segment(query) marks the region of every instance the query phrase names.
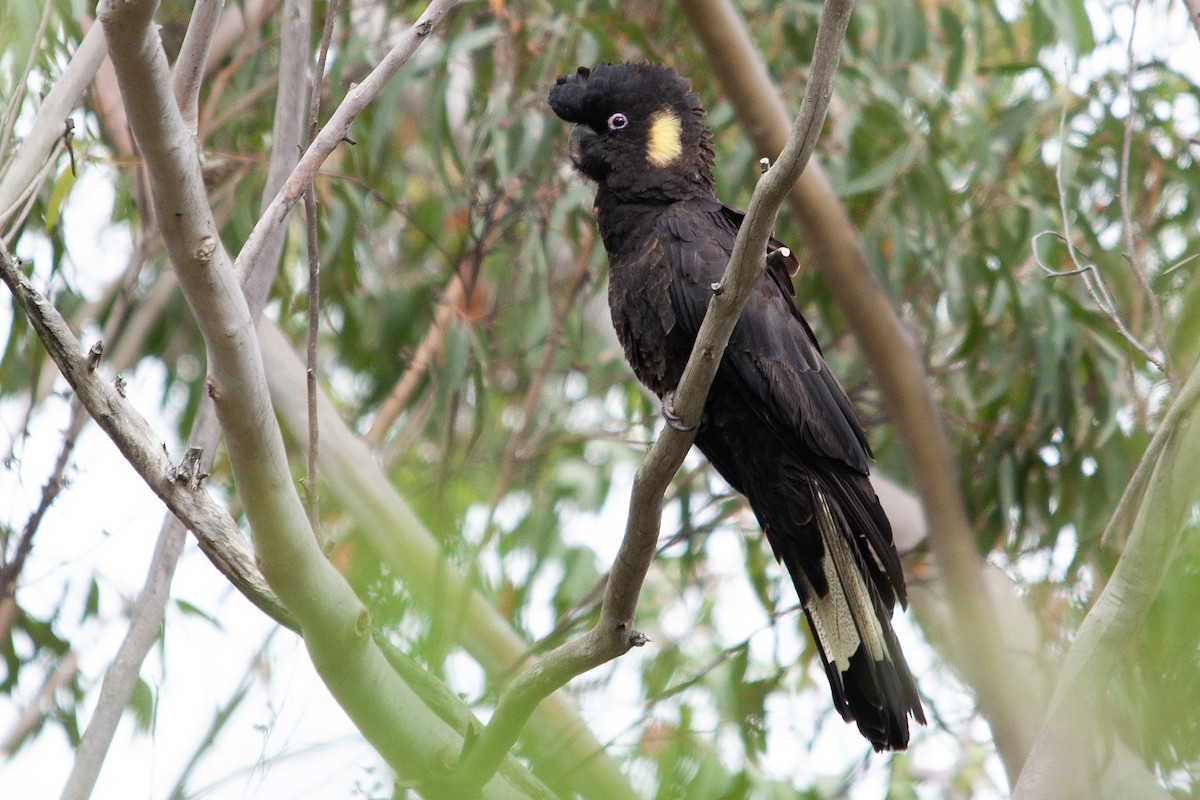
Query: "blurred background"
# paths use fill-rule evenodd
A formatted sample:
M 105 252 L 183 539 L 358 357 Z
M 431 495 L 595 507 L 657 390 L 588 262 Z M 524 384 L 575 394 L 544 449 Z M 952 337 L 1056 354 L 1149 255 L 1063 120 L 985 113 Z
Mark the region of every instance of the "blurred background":
M 919 351 L 951 446 L 974 537 L 1029 695 L 1012 699 L 1040 721 L 1064 657 L 1130 538 L 1101 536 L 1200 351 L 1199 216 L 1200 44 L 1186 8 L 1177 2 L 1100 0 L 862 0 L 855 10 L 816 159 L 857 231 L 870 266 Z M 715 131 L 717 191 L 728 204 L 746 205 L 760 159 L 692 26 L 697 4 L 491 0 L 457 5 L 352 128 L 314 182 L 319 211 L 321 384 L 349 429 L 363 439 L 450 569 L 462 574 L 534 654 L 595 622 L 599 587 L 620 542 L 633 472 L 661 423 L 658 406 L 631 378 L 607 318 L 605 257 L 590 214 L 593 189 L 572 173 L 564 153 L 568 129 L 545 105 L 555 75 L 604 59 L 664 61 L 692 79 Z M 564 689 L 625 786 L 590 789 L 598 797 L 903 798 L 1008 797 L 1010 773 L 959 663 L 899 437 L 856 339 L 817 271 L 802 228 L 785 206 L 776 233 L 801 259 L 796 299 L 868 427 L 878 474 L 898 487 L 894 516 L 914 604 L 896 622 L 930 717 L 906 753 L 880 756 L 838 717 L 793 592 L 744 503 L 693 453 L 666 496 L 662 541 L 640 602 L 638 625 L 653 641 Z M 58 795 L 144 580 L 164 509 L 99 430 L 74 409 L 69 389 L 6 292 L 0 304 L 0 576 L 0 793 L 9 798 Z M 127 798 L 394 797 L 405 791 L 321 685 L 299 639 L 246 602 L 189 541 L 174 580 L 163 629 L 145 662 L 93 796 Z M 178 462 L 204 392 L 205 350 L 157 233 L 142 170 L 107 63 L 71 115 L 74 128 L 0 219 L 0 236 L 87 346 L 103 338 L 106 366 Z M 1192 797 L 1200 777 L 1200 517 L 1193 504 L 1162 567 L 1161 587 L 1101 690 L 1097 748 L 1160 796 Z M 259 217 L 270 154 L 284 14 L 276 0 L 249 0 L 226 7 L 230 34 L 213 46 L 199 103 L 198 138 L 206 186 L 225 248 L 236 255 Z M 408 578 L 345 491 L 321 483 L 325 549 L 388 637 L 487 719 L 513 659 L 476 640 L 462 604 Z M 96 14 L 87 2 L 50 0 L 0 9 L 0 173 L 5 169 Z M 327 68 L 319 83 L 326 113 L 372 68 L 424 6 L 387 0 L 346 0 L 337 8 Z M 821 4 L 787 0 L 740 4 L 741 22 L 793 115 L 801 98 Z M 306 331 L 308 272 L 303 214 L 294 212 L 265 314 L 301 349 Z M 193 8 L 166 0 L 156 14 L 168 59 L 176 57 Z M 238 516 L 240 507 L 223 450 L 205 486 Z M 515 752 L 538 773 L 558 757 L 541 739 L 524 738 Z M 298 479 L 304 475 L 303 432 L 285 422 Z M 313 3 L 313 54 L 328 5 Z M 565 797 L 590 792 L 547 777 Z

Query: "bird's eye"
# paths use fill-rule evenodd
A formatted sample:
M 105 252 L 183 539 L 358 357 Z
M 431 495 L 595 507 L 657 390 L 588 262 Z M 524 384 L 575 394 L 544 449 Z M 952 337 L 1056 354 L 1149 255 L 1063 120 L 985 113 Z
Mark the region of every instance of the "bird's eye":
M 628 125 L 627 117 L 621 113 L 616 113 L 608 118 L 607 123 L 609 130 L 615 131 L 623 129 Z

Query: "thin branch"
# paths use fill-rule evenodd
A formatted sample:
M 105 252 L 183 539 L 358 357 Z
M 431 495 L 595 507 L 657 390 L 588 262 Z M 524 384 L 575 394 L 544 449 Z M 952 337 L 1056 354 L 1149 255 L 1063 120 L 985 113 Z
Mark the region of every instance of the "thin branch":
M 465 302 L 465 287 L 462 279 L 457 270 L 442 294 L 429 327 L 400 378 L 380 407 L 364 439 L 370 445 L 378 445 L 408 406 L 412 396 L 428 368 L 432 365 L 442 345 L 446 329 L 454 315 L 457 308 Z
M 52 471 L 42 489 L 41 497 L 37 506 L 30 515 L 26 522 L 12 559 L 0 567 L 0 603 L 15 594 L 16 584 L 33 545 L 33 540 L 44 516 L 65 485 L 65 473 L 79 430 L 68 430 L 62 442 Z
M 320 252 L 318 240 L 318 222 L 316 194 L 314 184 L 310 179 L 304 194 L 309 272 L 306 392 L 308 411 L 308 439 L 307 472 L 304 484 L 307 511 L 314 535 L 320 532 L 319 497 L 317 471 L 319 448 L 319 433 L 317 415 L 317 353 L 319 329 L 320 294 Z M 330 0 L 328 7 L 315 70 L 311 81 L 309 123 L 307 140 L 310 146 L 317 132 L 325 68 L 338 6 L 337 0 Z
M 370 637 L 370 613 L 318 547 L 293 484 L 283 442 L 266 389 L 260 351 L 249 310 L 217 232 L 189 137 L 178 110 L 166 91 L 168 69 L 152 20 L 154 0 L 103 0 L 99 13 L 135 136 L 154 186 L 154 203 L 172 264 L 205 342 L 209 368 L 208 387 L 222 425 L 237 488 L 254 536 L 256 554 L 264 577 L 300 622 L 307 649 L 323 681 L 368 741 L 398 773 L 420 778 L 434 769 L 446 747 L 461 747 L 461 738 L 435 716 L 390 667 Z M 501 775 L 484 787 L 489 798 L 525 796 Z M 413 48 L 432 30 L 436 0 L 409 36 Z M 258 251 L 275 226 L 262 227 Z
M 147 653 L 158 639 L 175 567 L 186 540 L 187 530 L 177 517 L 168 515 L 155 547 L 146 581 L 131 610 L 129 629 L 112 663 L 105 673 L 96 707 L 74 753 L 74 761 L 61 795 L 62 800 L 87 800 L 91 795 L 117 726 L 135 690 L 141 666 Z
M 481 537 L 472 547 L 467 562 L 466 586 L 475 586 L 483 554 L 495 535 L 495 515 L 501 500 L 511 487 L 519 464 L 522 447 L 528 443 L 538 404 L 542 398 L 542 388 L 556 358 L 560 356 L 562 333 L 576 304 L 576 299 L 587 283 L 589 256 L 577 256 L 576 272 L 561 304 L 552 308 L 550 324 L 543 347 L 542 355 L 526 391 L 522 406 L 520 424 L 510 437 L 498 468 Z M 449 611 L 440 617 L 442 631 L 456 631 L 465 624 L 468 604 L 467 597 L 448 597 L 445 606 Z M 444 635 L 430 637 L 442 647 L 445 639 Z M 515 673 L 523 659 L 509 670 Z
M 470 598 L 463 628 L 454 632 L 458 641 L 491 678 L 500 675 L 521 658 L 528 644 L 490 602 L 466 583 L 464 576 L 451 564 L 432 533 L 421 523 L 380 465 L 371 448 L 350 429 L 323 391 L 319 397 L 320 424 L 325 444 L 321 451 L 321 471 L 326 483 L 376 553 L 424 609 L 441 614 L 445 597 Z M 551 783 L 566 782 L 584 797 L 594 800 L 633 800 L 638 797 L 621 771 L 591 734 L 572 700 L 559 692 L 544 702 L 530 723 L 541 752 L 553 752 L 554 758 L 539 763 L 539 771 L 551 774 Z M 296 446 L 303 449 L 307 410 L 303 400 L 304 366 L 286 337 L 270 319 L 259 320 L 258 328 L 273 404 Z
M 799 113 L 780 157 L 755 188 L 725 272 L 713 296 L 675 394 L 674 407 L 683 424 L 693 429 L 685 432 L 666 426 L 637 471 L 631 495 L 626 531 L 607 584 L 599 621 L 593 629 L 568 641 L 534 662 L 503 692 L 491 720 L 457 766 L 452 782 L 462 797 L 472 797 L 512 747 L 530 714 L 541 700 L 579 674 L 607 662 L 646 642 L 645 636 L 633 628 L 638 598 L 658 540 L 664 492 L 692 445 L 708 391 L 739 315 L 765 269 L 764 255 L 778 209 L 810 158 L 824 122 L 853 4 L 852 0 L 825 0 L 809 78 Z
M 178 56 L 173 69 L 173 88 L 176 104 L 188 129 L 195 133 L 198 129 L 198 100 L 206 69 L 209 55 L 221 16 L 224 0 L 197 0 Z
M 317 206 L 314 185 L 310 182 L 304 194 L 304 208 L 307 234 L 306 238 L 309 270 L 308 311 L 308 325 L 306 347 L 306 398 L 308 410 L 307 434 L 308 438 L 307 471 L 303 484 L 305 492 L 307 514 L 314 534 L 319 535 L 320 527 L 317 463 L 319 451 L 319 430 L 316 410 L 317 398 L 317 340 L 319 332 L 320 270 Z
M 16 117 L 23 101 L 29 76 L 38 57 L 41 45 L 54 5 L 53 0 L 44 0 L 42 14 L 35 32 L 30 42 L 30 49 L 24 67 L 14 84 L 15 88 L 0 121 L 0 154 L 7 153 Z
M 272 17 L 281 4 L 281 0 L 245 0 L 245 2 L 230 3 L 223 13 L 213 40 L 208 61 L 210 73 L 234 49 L 245 43 L 247 35 L 262 28 L 266 21 Z M 285 23 L 291 18 L 284 14 L 283 19 Z
M 212 120 L 223 100 L 227 89 L 241 76 L 246 63 L 260 56 L 267 47 L 267 41 L 259 37 L 257 29 L 248 29 L 243 32 L 242 41 L 228 62 L 215 69 L 211 77 L 206 76 L 207 97 L 203 107 L 199 114 L 197 129 L 205 133 L 217 129 Z M 305 75 L 307 70 L 305 63 Z
M 1084 263 L 1073 241 L 1066 188 L 1063 179 L 1063 167 L 1069 152 L 1066 134 L 1067 107 L 1064 102 L 1060 117 L 1060 157 L 1055 169 L 1055 178 L 1058 194 L 1062 230 L 1060 238 L 1066 245 L 1069 256 L 1075 268 L 1067 271 L 1056 271 L 1048 267 L 1034 250 L 1035 258 L 1038 264 L 1049 277 L 1080 276 L 1094 302 L 1124 339 L 1132 345 L 1142 356 L 1169 377 L 1167 367 L 1163 360 L 1152 353 L 1130 332 L 1121 318 L 1114 299 L 1101 274 L 1093 263 Z M 1040 232 L 1033 237 L 1034 244 L 1045 233 Z M 1131 231 L 1131 223 L 1125 230 Z
M 217 740 L 219 735 L 247 696 L 253 683 L 262 675 L 265 658 L 277 629 L 273 629 L 266 636 L 258 649 L 250 659 L 238 684 L 231 694 L 214 713 L 206 729 L 177 778 L 172 789 L 166 796 L 170 800 L 185 800 L 189 797 L 203 795 L 203 792 L 187 792 L 187 785 L 195 768 L 199 763 L 204 753 L 211 749 Z
M 63 657 L 52 672 L 48 674 L 33 701 L 25 707 L 0 745 L 0 753 L 6 756 L 12 756 L 25 739 L 38 725 L 49 709 L 53 707 L 55 694 L 74 679 L 78 670 L 78 658 L 75 650 L 70 650 Z
M 311 144 L 284 185 L 256 224 L 236 259 L 235 268 L 240 272 L 246 263 L 255 261 L 269 233 L 282 223 L 289 209 L 297 202 L 323 162 L 346 138 L 350 125 L 358 115 L 379 93 L 436 25 L 455 4 L 457 0 L 433 0 L 420 17 L 400 38 L 384 58 L 362 81 L 351 89 Z
M 1184 5 L 1187 11 L 1188 17 L 1193 27 L 1196 31 L 1198 37 L 1200 37 L 1200 0 L 1184 0 Z
M 280 34 L 280 73 L 275 105 L 271 152 L 260 210 L 265 211 L 296 165 L 304 142 L 305 109 L 311 42 L 311 0 L 287 0 L 283 6 Z M 277 274 L 285 240 L 284 228 L 280 227 L 274 235 L 266 237 L 257 257 L 244 263 L 238 277 L 253 318 L 257 319 L 269 295 L 271 286 Z
M 6 248 L 11 246 L 38 198 L 42 186 L 55 166 L 56 160 L 66 146 L 60 136 L 49 153 L 45 161 L 32 178 L 27 186 L 23 188 L 8 208 L 0 208 L 0 242 Z M 7 230 L 3 229 L 7 223 Z
M 1166 346 L 1166 340 L 1159 301 L 1149 281 L 1145 267 L 1138 253 L 1133 220 L 1130 208 L 1130 157 L 1135 116 L 1136 98 L 1133 84 L 1136 66 L 1134 47 L 1134 37 L 1140 0 L 1134 0 L 1131 11 L 1132 19 L 1128 34 L 1127 53 L 1127 67 L 1125 85 L 1128 107 L 1124 122 L 1120 166 L 1118 200 L 1122 222 L 1122 229 L 1126 258 L 1137 283 L 1149 306 L 1152 330 L 1158 350 L 1162 353 L 1161 369 L 1173 386 L 1177 385 L 1177 377 L 1173 372 L 1169 350 Z
M 503 496 L 508 492 L 519 461 L 522 447 L 526 444 L 535 420 L 537 407 L 542 398 L 542 389 L 562 345 L 563 333 L 578 297 L 589 279 L 588 264 L 591 256 L 589 250 L 587 255 L 581 253 L 577 260 L 576 271 L 561 305 L 553 309 L 551 321 L 546 337 L 541 359 L 534 371 L 522 404 L 520 425 L 510 438 L 506 446 L 497 475 L 497 480 L 490 499 L 488 521 L 484 529 L 490 529 L 495 511 Z
M 195 492 L 176 483 L 173 468 L 159 438 L 141 416 L 136 413 L 114 387 L 89 368 L 75 344 L 75 338 L 67 324 L 50 302 L 36 292 L 10 254 L 0 249 L 0 275 L 53 359 L 81 402 L 134 468 L 165 504 L 193 530 L 202 529 L 214 540 L 239 541 L 243 538 L 232 518 L 203 492 Z M 251 579 L 238 587 L 268 614 L 285 625 L 295 625 L 265 585 L 253 583 L 254 569 L 243 574 Z M 232 543 L 225 548 L 230 557 L 237 557 L 241 551 Z M 232 573 L 241 574 L 244 569 L 230 566 Z
M 1037 718 L 1018 701 L 1023 695 L 1017 675 L 989 631 L 996 629 L 996 615 L 988 596 L 980 590 L 983 567 L 966 510 L 958 471 L 919 351 L 869 267 L 861 238 L 816 160 L 812 162 L 792 189 L 790 209 L 801 224 L 816 267 L 863 349 L 901 441 L 911 477 L 920 496 L 948 607 L 953 613 L 953 635 L 965 656 L 962 665 L 965 678 L 977 693 L 982 713 L 987 717 L 1010 778 L 1014 781 L 1036 732 Z M 709 63 L 758 151 L 769 156 L 781 149 L 788 123 L 783 100 L 735 7 L 729 0 L 681 0 L 690 25 L 703 44 Z
M 1045 711 L 1044 724 L 1013 792 L 1014 800 L 1040 800 L 1097 795 L 1103 757 L 1096 752 L 1097 726 L 1106 729 L 1112 722 L 1101 711 L 1116 663 L 1137 636 L 1163 579 L 1181 534 L 1196 503 L 1196 486 L 1200 484 L 1200 426 L 1195 413 L 1200 403 L 1200 365 L 1195 367 L 1176 396 L 1146 451 L 1149 476 L 1137 502 L 1131 536 L 1103 592 L 1081 624 L 1064 661 L 1056 690 Z
M 94 26 L 85 36 L 64 72 L 54 83 L 52 88 L 39 108 L 30 130 L 0 178 L 0 224 L 10 214 L 17 200 L 41 168 L 48 154 L 61 139 L 64 121 L 76 106 L 105 56 L 105 36 L 99 26 Z

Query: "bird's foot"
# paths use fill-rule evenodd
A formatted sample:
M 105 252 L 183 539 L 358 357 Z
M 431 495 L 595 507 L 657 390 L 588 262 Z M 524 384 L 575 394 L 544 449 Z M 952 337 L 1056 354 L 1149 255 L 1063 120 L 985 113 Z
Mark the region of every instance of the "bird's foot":
M 674 411 L 674 391 L 667 391 L 662 398 L 661 413 L 667 424 L 672 428 L 680 432 L 689 432 L 695 430 L 695 426 L 690 426 L 683 424 L 681 417 Z

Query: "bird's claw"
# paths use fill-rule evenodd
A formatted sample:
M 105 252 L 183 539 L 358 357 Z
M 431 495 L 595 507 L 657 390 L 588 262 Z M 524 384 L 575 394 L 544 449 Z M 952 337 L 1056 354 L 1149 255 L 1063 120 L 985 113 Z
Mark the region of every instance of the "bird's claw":
M 695 426 L 689 426 L 684 424 L 680 416 L 675 412 L 673 403 L 674 397 L 674 392 L 667 392 L 662 399 L 661 412 L 664 419 L 669 426 L 677 431 L 686 433 L 695 430 Z

